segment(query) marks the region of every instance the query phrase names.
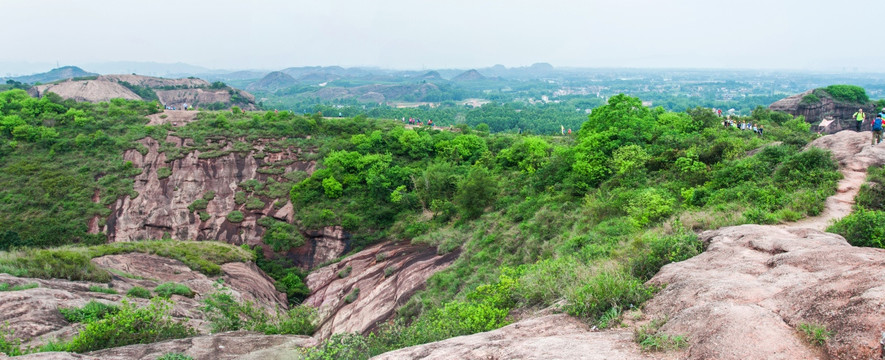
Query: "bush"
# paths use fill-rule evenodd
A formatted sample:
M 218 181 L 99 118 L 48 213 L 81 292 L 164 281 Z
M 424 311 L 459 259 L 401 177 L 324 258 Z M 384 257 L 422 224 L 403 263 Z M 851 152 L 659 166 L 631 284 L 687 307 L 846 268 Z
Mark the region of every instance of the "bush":
M 229 222 L 234 223 L 238 223 L 243 221 L 244 219 L 244 215 L 241 211 L 234 210 L 229 213 L 226 218 Z
M 179 353 L 166 353 L 156 359 L 157 360 L 194 360 L 193 358 L 185 354 Z
M 343 278 L 342 279 L 347 277 L 351 274 L 352 270 L 352 268 L 351 266 L 347 266 L 347 267 L 341 270 L 337 273 L 339 278 Z
M 21 340 L 14 337 L 14 331 L 10 329 L 8 323 L 0 324 L 0 354 L 5 354 L 9 356 L 14 356 L 23 355 L 24 353 L 21 349 Z
M 206 209 L 208 205 L 208 201 L 202 198 L 198 198 L 200 199 L 197 199 L 188 206 L 188 211 L 193 212 L 197 210 L 204 210 Z
M 354 288 L 344 299 L 345 303 L 349 304 L 357 300 L 360 292 L 360 288 Z
M 839 220 L 828 228 L 827 231 L 842 235 L 851 245 L 867 247 L 885 248 L 885 215 L 885 211 L 867 210 L 861 207 L 851 214 Z
M 303 350 L 305 360 L 325 360 L 329 359 L 342 360 L 367 360 L 370 356 L 370 343 L 366 338 L 357 333 L 336 333 L 317 347 Z
M 113 305 L 109 305 L 92 300 L 81 308 L 58 308 L 65 320 L 71 323 L 90 323 L 102 319 L 119 311 L 119 307 Z
M 865 103 L 869 102 L 869 98 L 866 93 L 864 88 L 852 85 L 830 85 L 823 89 L 835 99 L 840 101 L 858 103 Z
M 128 296 L 149 299 L 151 298 L 151 294 L 150 290 L 147 289 L 139 286 L 135 286 L 128 290 L 126 294 Z
M 802 98 L 800 103 L 809 105 L 818 103 L 821 101 L 819 97 L 812 93 L 806 95 Z
M 664 191 L 652 188 L 644 190 L 636 194 L 629 200 L 625 211 L 641 226 L 661 219 L 673 213 L 675 204 L 675 201 L 672 196 Z
M 343 192 L 343 188 L 342 184 L 335 179 L 336 178 L 330 176 L 330 177 L 323 179 L 322 183 L 324 190 L 326 196 L 331 199 L 335 199 L 341 196 Z
M 806 323 L 802 323 L 797 327 L 803 335 L 807 341 L 814 345 L 823 346 L 828 339 L 833 335 L 831 331 L 827 330 L 826 326 Z
M 195 296 L 193 292 L 187 285 L 176 283 L 168 282 L 158 285 L 154 290 L 159 297 L 168 298 L 172 295 L 178 295 L 187 297 L 191 298 Z
M 246 209 L 251 210 L 262 209 L 264 208 L 266 204 L 258 198 L 256 197 L 249 197 L 245 204 Z
M 167 167 L 161 167 L 157 169 L 157 175 L 158 179 L 164 179 L 169 177 L 173 174 L 171 168 Z
M 220 291 L 209 295 L 202 301 L 203 305 L 200 309 L 205 315 L 213 332 L 245 330 L 262 332 L 266 334 L 286 334 L 311 335 L 315 329 L 317 318 L 316 309 L 306 306 L 297 306 L 284 313 L 277 312 L 274 316 L 269 316 L 262 307 L 255 306 L 251 301 L 237 302 L 228 291 Z
M 654 290 L 645 286 L 637 277 L 617 271 L 607 271 L 597 275 L 588 283 L 578 288 L 574 294 L 570 294 L 565 298 L 568 302 L 564 309 L 571 315 L 596 321 L 604 314 L 612 309 L 625 310 L 635 307 L 652 297 Z
M 69 351 L 82 353 L 107 348 L 136 344 L 152 343 L 170 339 L 181 338 L 194 335 L 195 331 L 180 323 L 173 320 L 170 315 L 171 302 L 156 297 L 145 307 L 136 307 L 133 303 L 123 300 L 119 311 L 102 319 L 89 323 L 70 341 Z
M 114 289 L 102 286 L 93 285 L 89 287 L 89 291 L 94 292 L 96 292 L 108 294 L 117 294 L 118 292 Z

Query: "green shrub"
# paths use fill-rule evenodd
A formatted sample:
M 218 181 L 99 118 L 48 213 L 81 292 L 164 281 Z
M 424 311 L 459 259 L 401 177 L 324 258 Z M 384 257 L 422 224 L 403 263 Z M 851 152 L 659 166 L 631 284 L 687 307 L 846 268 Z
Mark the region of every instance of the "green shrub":
M 818 325 L 806 323 L 800 323 L 798 328 L 805 338 L 809 342 L 814 345 L 823 346 L 830 337 L 834 334 L 823 325 Z
M 241 205 L 245 203 L 247 198 L 245 192 L 239 191 L 235 193 L 235 195 L 234 200 L 237 205 Z
M 816 104 L 820 102 L 821 101 L 819 97 L 813 93 L 811 93 L 802 97 L 800 104 L 807 104 L 809 105 L 812 104 Z
M 687 339 L 682 335 L 669 335 L 664 333 L 659 329 L 667 322 L 667 318 L 659 318 L 653 320 L 647 324 L 642 326 L 634 331 L 634 341 L 640 345 L 644 351 L 661 351 L 676 350 L 687 347 Z
M 241 211 L 234 210 L 229 213 L 226 218 L 229 222 L 234 223 L 238 223 L 243 221 L 244 219 L 244 215 Z
M 204 210 L 206 209 L 208 205 L 208 201 L 202 198 L 201 198 L 194 200 L 188 207 L 189 212 L 193 212 L 197 210 Z
M 39 287 L 39 283 L 31 283 L 19 285 L 11 286 L 10 284 L 6 283 L 0 283 L 0 291 L 17 291 L 30 289 Z
M 210 190 L 203 195 L 202 198 L 208 202 L 208 201 L 212 201 L 215 197 L 216 193 L 215 191 Z
M 653 296 L 653 289 L 647 287 L 638 279 L 631 275 L 620 272 L 607 271 L 597 275 L 588 283 L 582 285 L 572 294 L 568 294 L 566 298 L 568 303 L 564 309 L 571 315 L 595 321 L 612 308 L 623 310 L 635 307 Z
M 262 209 L 264 208 L 266 204 L 258 198 L 256 197 L 249 197 L 245 204 L 246 209 L 251 210 Z
M 335 199 L 341 196 L 343 191 L 343 187 L 341 183 L 337 181 L 334 177 L 329 177 L 324 179 L 323 179 L 322 183 L 324 190 L 326 196 L 331 199 Z
M 885 248 L 885 215 L 885 211 L 867 210 L 861 207 L 854 212 L 839 220 L 828 228 L 827 231 L 842 235 L 851 245 L 868 247 Z
M 119 307 L 113 305 L 109 305 L 93 300 L 80 308 L 58 308 L 65 320 L 71 323 L 90 323 L 102 319 L 119 311 Z
M 351 273 L 352 272 L 352 268 L 351 266 L 347 266 L 347 267 L 341 270 L 337 273 L 338 277 L 343 279 L 344 278 L 348 277 Z
M 237 302 L 230 293 L 225 290 L 210 294 L 202 300 L 201 310 L 205 315 L 213 332 L 245 330 L 262 332 L 266 334 L 286 334 L 311 335 L 315 329 L 317 318 L 316 309 L 306 306 L 300 306 L 292 307 L 288 312 L 278 312 L 273 316 L 268 315 L 265 310 L 249 301 Z
M 329 359 L 342 360 L 367 360 L 370 356 L 370 344 L 367 338 L 357 333 L 337 333 L 332 335 L 329 339 L 316 347 L 302 350 L 304 356 L 304 360 L 325 360 Z
M 117 294 L 118 292 L 114 289 L 102 286 L 93 285 L 89 287 L 89 291 L 110 294 Z
M 357 300 L 360 292 L 360 288 L 354 288 L 344 299 L 345 303 L 349 304 Z
M 156 359 L 159 360 L 194 360 L 192 357 L 185 354 L 179 353 L 166 353 Z
M 164 179 L 169 177 L 173 174 L 171 168 L 167 167 L 161 167 L 157 169 L 157 175 L 158 179 Z
M 128 296 L 148 299 L 152 298 L 150 290 L 147 289 L 139 286 L 134 286 L 128 290 L 126 294 Z
M 864 88 L 852 85 L 830 85 L 823 89 L 835 99 L 841 101 L 857 103 L 865 103 L 869 102 L 869 98 L 866 93 Z
M 152 343 L 170 339 L 181 338 L 194 335 L 195 331 L 180 323 L 173 320 L 170 315 L 171 302 L 156 297 L 146 307 L 137 307 L 133 303 L 123 300 L 119 311 L 102 319 L 88 323 L 70 342 L 69 351 L 82 353 L 107 348 L 136 344 Z
M 200 221 L 206 221 L 211 218 L 211 215 L 208 213 L 204 211 L 200 211 L 202 212 L 198 212 L 198 214 Z
M 290 272 L 275 283 L 276 289 L 286 294 L 289 304 L 297 304 L 302 302 L 310 294 L 310 290 L 304 282 L 304 278 L 294 272 Z
M 23 355 L 24 353 L 21 348 L 21 340 L 14 337 L 14 332 L 9 326 L 8 322 L 6 323 L 0 324 L 0 354 L 5 354 L 9 356 L 14 356 Z
M 167 282 L 159 285 L 153 290 L 157 295 L 161 297 L 168 298 L 172 295 L 178 295 L 192 298 L 194 295 L 193 291 L 187 286 L 183 284 L 175 283 L 171 282 Z
M 634 195 L 628 202 L 626 209 L 627 213 L 641 226 L 661 219 L 673 213 L 675 204 L 675 201 L 671 195 L 661 190 L 655 189 L 646 189 Z

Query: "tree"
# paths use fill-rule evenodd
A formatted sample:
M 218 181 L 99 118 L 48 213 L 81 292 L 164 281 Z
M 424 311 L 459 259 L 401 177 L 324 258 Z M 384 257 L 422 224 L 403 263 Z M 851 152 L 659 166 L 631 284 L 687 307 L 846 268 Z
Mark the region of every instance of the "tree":
M 490 175 L 486 168 L 479 166 L 474 166 L 470 171 L 467 177 L 462 180 L 459 184 L 456 196 L 455 201 L 462 215 L 466 219 L 474 219 L 478 217 L 483 213 L 485 208 L 492 204 L 495 198 L 497 191 L 497 185 Z

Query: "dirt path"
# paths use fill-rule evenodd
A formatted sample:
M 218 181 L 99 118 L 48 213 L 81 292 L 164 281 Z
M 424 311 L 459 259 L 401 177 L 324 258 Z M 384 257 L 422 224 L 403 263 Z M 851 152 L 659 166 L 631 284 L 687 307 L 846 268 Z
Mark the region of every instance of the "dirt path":
M 190 122 L 195 121 L 198 111 L 172 110 L 165 110 L 162 112 L 148 116 L 149 121 L 148 125 L 154 126 L 169 123 L 175 126 L 183 126 Z
M 870 146 L 870 132 L 857 132 L 846 130 L 835 134 L 822 137 L 814 141 L 811 145 L 820 148 L 830 150 L 839 164 L 843 179 L 838 182 L 836 194 L 827 198 L 824 211 L 817 216 L 805 218 L 795 222 L 778 225 L 783 228 L 793 227 L 810 228 L 823 231 L 834 222 L 851 213 L 855 197 L 866 180 L 867 170 L 870 166 L 885 164 L 885 144 Z

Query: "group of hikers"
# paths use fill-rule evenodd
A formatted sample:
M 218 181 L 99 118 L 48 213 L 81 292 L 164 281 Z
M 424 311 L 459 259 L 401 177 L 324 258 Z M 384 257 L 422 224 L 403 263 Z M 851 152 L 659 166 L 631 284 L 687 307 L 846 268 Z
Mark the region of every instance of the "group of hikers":
M 407 123 L 410 125 L 414 125 L 421 126 L 425 124 L 423 123 L 421 119 L 417 118 L 411 118 L 413 117 L 408 118 L 408 122 L 407 122 L 405 117 L 403 117 L 402 120 L 403 123 Z M 433 122 L 430 118 L 426 121 L 426 125 L 432 127 L 434 126 Z
M 882 142 L 883 134 L 883 118 L 885 118 L 885 107 L 883 107 L 880 112 L 871 122 L 872 137 L 871 140 L 871 146 L 874 146 Z M 856 131 L 860 133 L 863 122 L 866 120 L 866 114 L 862 108 L 855 112 L 852 116 L 856 121 Z
M 732 127 L 742 130 L 750 130 L 762 137 L 764 129 L 762 124 L 751 123 L 742 120 L 738 121 L 733 121 L 730 117 L 726 117 L 723 121 L 723 126 L 727 128 Z

